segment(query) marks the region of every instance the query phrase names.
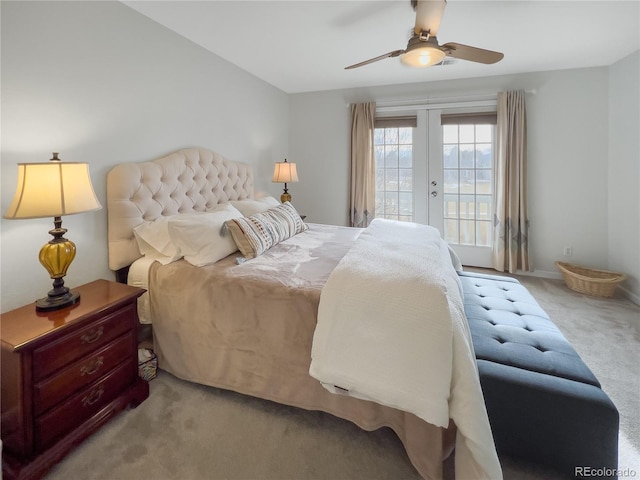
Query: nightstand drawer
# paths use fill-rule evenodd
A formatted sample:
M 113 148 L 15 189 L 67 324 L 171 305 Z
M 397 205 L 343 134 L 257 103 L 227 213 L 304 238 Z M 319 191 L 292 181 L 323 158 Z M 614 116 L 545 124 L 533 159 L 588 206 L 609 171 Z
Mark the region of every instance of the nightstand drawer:
M 80 360 L 65 368 L 56 374 L 35 385 L 33 391 L 33 402 L 35 415 L 39 415 L 54 406 L 62 400 L 99 378 L 121 362 L 134 356 L 135 338 L 133 332 L 129 332 L 91 355 Z
M 131 385 L 135 375 L 135 359 L 131 358 L 105 376 L 99 381 L 74 395 L 62 404 L 35 420 L 35 449 L 45 449 L 81 424 L 87 419 L 98 412 L 112 400 L 119 396 L 125 388 Z
M 132 328 L 136 314 L 135 305 L 130 304 L 125 307 L 66 336 L 41 348 L 36 349 L 33 353 L 33 371 L 34 381 L 38 381 L 53 372 L 77 359 L 82 357 L 99 348 Z

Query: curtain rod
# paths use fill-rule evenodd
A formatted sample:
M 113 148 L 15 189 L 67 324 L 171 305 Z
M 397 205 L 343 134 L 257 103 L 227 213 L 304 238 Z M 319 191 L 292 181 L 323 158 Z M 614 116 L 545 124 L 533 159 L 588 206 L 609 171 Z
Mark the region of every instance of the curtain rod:
M 450 103 L 456 103 L 462 101 L 474 101 L 497 100 L 497 92 L 495 93 L 481 93 L 462 95 L 438 96 L 417 99 L 405 100 L 383 100 L 376 102 L 376 106 L 387 106 L 410 105 L 424 105 Z M 537 93 L 535 89 L 530 90 L 525 90 L 525 94 L 535 95 Z
M 442 108 L 452 108 L 464 106 L 489 106 L 494 104 L 497 99 L 497 93 L 492 93 L 444 96 L 421 98 L 408 100 L 386 100 L 376 101 L 376 108 L 387 108 L 391 111 L 396 108 L 402 107 L 407 108 L 424 108 L 430 106 L 433 108 L 436 106 Z M 532 95 L 536 95 L 536 88 L 529 90 L 525 90 L 525 94 Z

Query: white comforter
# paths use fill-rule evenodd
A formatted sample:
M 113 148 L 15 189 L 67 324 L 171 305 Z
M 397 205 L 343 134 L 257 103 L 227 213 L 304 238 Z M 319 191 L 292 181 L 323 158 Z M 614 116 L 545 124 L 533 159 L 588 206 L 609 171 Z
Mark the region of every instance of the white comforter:
M 331 391 L 346 394 L 410 412 L 435 426 L 447 427 L 451 418 L 458 428 L 456 447 L 456 477 L 463 479 L 502 478 L 480 386 L 471 338 L 465 316 L 459 279 L 453 267 L 447 246 L 436 229 L 424 225 L 376 219 L 361 234 L 354 245 L 330 276 L 321 293 L 317 325 L 313 341 L 310 374 Z

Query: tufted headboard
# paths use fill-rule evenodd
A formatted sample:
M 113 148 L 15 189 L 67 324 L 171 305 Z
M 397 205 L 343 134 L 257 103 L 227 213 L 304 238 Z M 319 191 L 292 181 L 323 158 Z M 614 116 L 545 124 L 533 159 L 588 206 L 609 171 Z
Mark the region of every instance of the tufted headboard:
M 227 160 L 219 154 L 202 148 L 190 148 L 177 151 L 159 159 L 140 163 L 127 163 L 118 165 L 111 170 L 107 176 L 108 242 L 110 269 L 117 270 L 127 267 L 141 256 L 132 230 L 145 221 L 151 221 L 159 217 L 183 213 L 207 211 L 217 204 L 233 200 L 252 198 L 254 193 L 252 168 L 248 165 Z

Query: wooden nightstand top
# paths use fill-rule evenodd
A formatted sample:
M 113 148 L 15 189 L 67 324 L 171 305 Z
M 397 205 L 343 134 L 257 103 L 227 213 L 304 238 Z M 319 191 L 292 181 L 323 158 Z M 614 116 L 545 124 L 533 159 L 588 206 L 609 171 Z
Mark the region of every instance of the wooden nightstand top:
M 0 315 L 0 333 L 3 344 L 17 350 L 26 344 L 55 332 L 62 332 L 79 323 L 86 317 L 118 305 L 125 301 L 138 297 L 144 293 L 144 289 L 106 280 L 100 279 L 73 289 L 72 290 L 80 292 L 80 301 L 76 304 L 60 310 L 48 312 L 37 312 L 34 304 L 27 305 Z

